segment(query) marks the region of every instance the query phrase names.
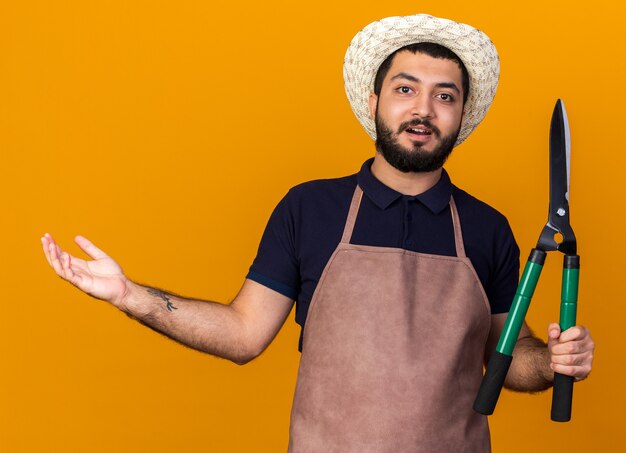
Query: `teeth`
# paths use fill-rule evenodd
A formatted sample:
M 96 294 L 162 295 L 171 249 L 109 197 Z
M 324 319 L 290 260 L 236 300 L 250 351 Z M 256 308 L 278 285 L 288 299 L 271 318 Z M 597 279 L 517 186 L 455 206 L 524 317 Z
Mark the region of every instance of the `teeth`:
M 421 129 L 409 128 L 408 131 L 421 134 L 430 134 L 430 131 L 429 131 L 425 129 Z

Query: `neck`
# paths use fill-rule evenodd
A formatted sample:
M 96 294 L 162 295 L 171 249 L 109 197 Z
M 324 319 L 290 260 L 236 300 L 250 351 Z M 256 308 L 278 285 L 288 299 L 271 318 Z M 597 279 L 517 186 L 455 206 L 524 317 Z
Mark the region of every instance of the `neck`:
M 411 172 L 405 173 L 398 170 L 390 165 L 379 152 L 377 152 L 371 167 L 372 174 L 381 182 L 392 189 L 404 195 L 409 195 L 413 196 L 421 194 L 434 186 L 439 181 L 442 172 L 441 168 L 431 172 Z

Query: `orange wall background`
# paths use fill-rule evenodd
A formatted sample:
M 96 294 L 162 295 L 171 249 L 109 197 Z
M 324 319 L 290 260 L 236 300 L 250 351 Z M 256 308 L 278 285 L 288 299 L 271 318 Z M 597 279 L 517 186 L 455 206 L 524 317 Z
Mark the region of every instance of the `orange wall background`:
M 455 183 L 508 215 L 525 259 L 546 220 L 548 196 L 548 133 L 550 116 L 557 96 L 565 101 L 572 131 L 572 219 L 582 258 L 578 321 L 590 327 L 598 346 L 592 378 L 575 386 L 573 422 L 561 425 L 549 421 L 550 392 L 534 396 L 504 393 L 491 422 L 494 452 L 625 451 L 623 412 L 625 406 L 622 320 L 626 315 L 622 285 L 624 278 L 624 144 L 624 3 L 599 0 L 581 9 L 570 2 L 400 1 L 390 6 L 374 1 L 266 2 L 136 1 L 85 2 L 70 0 L 3 2 L 0 15 L 0 230 L 2 234 L 0 336 L 0 452 L 274 452 L 286 450 L 290 404 L 298 365 L 297 329 L 292 316 L 265 355 L 243 368 L 187 349 L 137 324 L 106 304 L 91 299 L 58 279 L 45 263 L 38 237 L 48 231 L 73 253 L 79 253 L 71 238 L 83 233 L 120 262 L 131 278 L 190 296 L 227 302 L 235 296 L 244 278 L 271 210 L 290 187 L 302 181 L 355 173 L 374 147 L 352 114 L 343 91 L 342 62 L 346 47 L 357 30 L 380 17 L 424 12 L 472 24 L 486 32 L 499 48 L 502 66 L 499 92 L 485 121 L 446 165 Z M 561 256 L 550 255 L 527 319 L 542 338 L 548 322 L 558 319 Z

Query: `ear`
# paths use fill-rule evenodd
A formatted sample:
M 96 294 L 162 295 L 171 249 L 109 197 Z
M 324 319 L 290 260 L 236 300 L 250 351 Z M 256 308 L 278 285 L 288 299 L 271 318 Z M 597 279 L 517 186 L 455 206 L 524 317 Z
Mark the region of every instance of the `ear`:
M 373 121 L 375 118 L 376 111 L 378 98 L 376 94 L 372 92 L 369 96 L 369 104 L 370 116 Z

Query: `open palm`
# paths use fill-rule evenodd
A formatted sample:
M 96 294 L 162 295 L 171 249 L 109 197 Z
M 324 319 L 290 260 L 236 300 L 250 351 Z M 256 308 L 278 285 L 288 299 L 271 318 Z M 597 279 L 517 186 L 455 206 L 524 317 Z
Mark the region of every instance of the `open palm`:
M 127 280 L 121 267 L 110 257 L 87 239 L 81 236 L 76 236 L 75 241 L 86 254 L 94 260 L 84 260 L 71 255 L 60 248 L 51 235 L 46 234 L 41 238 L 42 242 L 44 253 L 50 265 L 58 275 L 89 295 L 115 304 L 122 299 L 127 289 Z

